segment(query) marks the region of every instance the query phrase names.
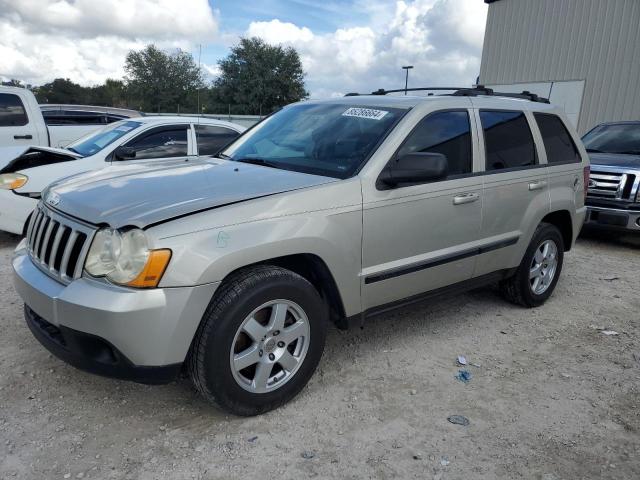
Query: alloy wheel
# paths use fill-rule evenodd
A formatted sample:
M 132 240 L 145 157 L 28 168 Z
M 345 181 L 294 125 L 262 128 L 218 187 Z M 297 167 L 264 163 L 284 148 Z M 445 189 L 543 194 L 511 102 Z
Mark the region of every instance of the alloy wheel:
M 231 370 L 236 381 L 242 388 L 252 393 L 266 393 L 278 389 L 292 378 L 302 364 L 309 348 L 310 328 L 307 316 L 301 307 L 292 301 L 279 299 L 268 302 L 258 307 L 245 318 L 236 332 L 232 345 L 230 355 Z
M 541 243 L 536 250 L 530 266 L 529 276 L 531 289 L 534 294 L 539 295 L 543 294 L 549 287 L 553 281 L 557 270 L 558 262 L 558 249 L 556 243 L 552 240 L 548 239 Z

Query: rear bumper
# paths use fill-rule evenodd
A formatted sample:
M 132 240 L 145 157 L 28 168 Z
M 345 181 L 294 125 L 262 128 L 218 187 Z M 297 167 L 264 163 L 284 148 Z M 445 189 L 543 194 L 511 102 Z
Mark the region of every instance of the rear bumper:
M 28 326 L 39 341 L 56 356 L 79 368 L 98 374 L 151 383 L 168 380 L 178 371 L 188 352 L 191 342 L 206 308 L 212 297 L 218 284 L 208 284 L 194 287 L 164 288 L 134 290 L 83 277 L 67 285 L 60 284 L 37 268 L 25 251 L 23 241 L 13 258 L 14 286 L 26 305 L 25 314 Z
M 8 190 L 0 190 L 0 230 L 19 235 L 23 234 L 26 221 L 30 214 L 37 206 L 38 200 L 16 194 L 12 191 Z
M 588 206 L 588 210 L 585 222 L 585 227 L 605 228 L 623 230 L 627 231 L 640 232 L 640 211 L 636 210 L 619 209 L 604 207 Z

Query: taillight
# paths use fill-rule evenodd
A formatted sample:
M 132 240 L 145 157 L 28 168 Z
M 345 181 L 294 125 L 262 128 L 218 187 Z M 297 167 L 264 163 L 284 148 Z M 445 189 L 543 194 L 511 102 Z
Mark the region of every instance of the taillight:
M 590 180 L 590 166 L 585 166 L 583 170 L 584 184 L 584 197 L 586 201 L 589 182 Z

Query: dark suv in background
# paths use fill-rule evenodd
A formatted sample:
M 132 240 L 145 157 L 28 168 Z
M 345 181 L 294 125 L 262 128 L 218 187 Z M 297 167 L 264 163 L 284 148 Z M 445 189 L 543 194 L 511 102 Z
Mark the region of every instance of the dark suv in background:
M 591 171 L 587 199 L 588 211 L 585 226 L 594 227 L 616 228 L 631 231 L 640 232 L 640 121 L 625 121 L 600 124 L 587 133 L 582 139 L 591 160 Z

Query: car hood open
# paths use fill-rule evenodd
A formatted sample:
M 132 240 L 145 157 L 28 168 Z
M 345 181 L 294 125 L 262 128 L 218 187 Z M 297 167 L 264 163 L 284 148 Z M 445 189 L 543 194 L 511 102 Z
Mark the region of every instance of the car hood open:
M 78 159 L 83 156 L 63 148 L 32 146 L 21 146 L 19 147 L 8 147 L 0 148 L 0 173 L 12 173 L 34 167 Z
M 102 224 L 117 228 L 128 226 L 145 227 L 189 214 L 270 195 L 337 181 L 333 178 L 313 175 L 236 162 L 214 159 L 203 160 L 164 162 L 143 162 L 125 166 L 117 165 L 100 170 L 79 175 L 51 185 L 43 194 L 43 201 L 59 211 L 94 224 Z
M 591 165 L 596 166 L 598 165 L 603 166 L 611 166 L 625 168 L 640 168 L 640 155 L 604 153 L 589 153 Z

